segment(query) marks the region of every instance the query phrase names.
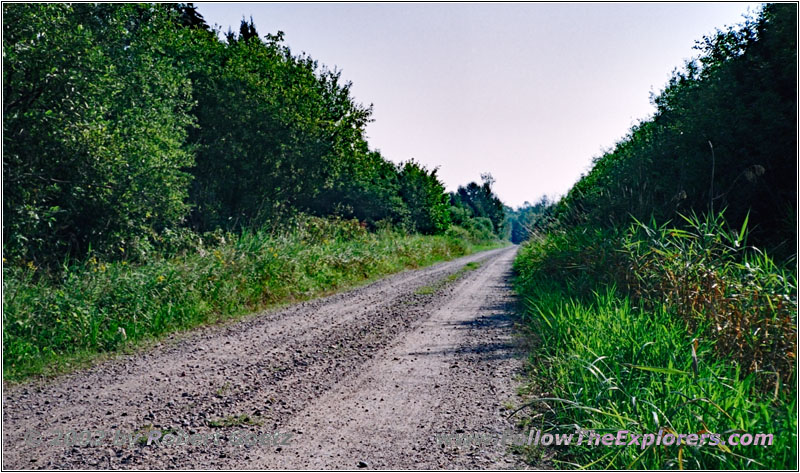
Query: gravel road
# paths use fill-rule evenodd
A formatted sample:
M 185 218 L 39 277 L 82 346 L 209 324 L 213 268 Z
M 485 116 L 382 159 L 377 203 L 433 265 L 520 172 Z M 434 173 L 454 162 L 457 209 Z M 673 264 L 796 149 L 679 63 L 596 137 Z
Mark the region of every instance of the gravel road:
M 514 380 L 523 363 L 512 336 L 514 301 L 508 282 L 516 246 L 480 253 L 414 271 L 407 271 L 344 293 L 251 316 L 243 320 L 171 337 L 142 353 L 122 356 L 85 370 L 51 380 L 3 387 L 3 469 L 123 468 L 132 469 L 211 468 L 278 469 L 437 469 L 520 468 L 519 459 L 498 442 L 481 446 L 443 446 L 437 434 L 472 433 L 495 434 L 514 430 L 505 418 L 507 406 L 517 402 Z

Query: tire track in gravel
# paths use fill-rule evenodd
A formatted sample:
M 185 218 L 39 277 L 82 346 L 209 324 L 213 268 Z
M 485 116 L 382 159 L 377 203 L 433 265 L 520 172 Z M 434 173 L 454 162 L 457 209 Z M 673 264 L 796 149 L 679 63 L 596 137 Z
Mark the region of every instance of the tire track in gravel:
M 511 466 L 503 449 L 445 448 L 435 445 L 433 434 L 460 430 L 488 432 L 509 428 L 501 418 L 502 402 L 513 397 L 511 376 L 520 363 L 512 355 L 510 317 L 513 309 L 508 280 L 514 247 L 475 254 L 415 271 L 407 271 L 354 290 L 248 318 L 244 321 L 201 329 L 166 340 L 148 352 L 125 357 L 43 383 L 4 387 L 3 422 L 3 468 L 355 468 L 361 461 L 374 468 Z M 109 438 L 97 446 L 27 445 L 24 436 L 28 431 L 53 433 L 60 430 L 136 431 L 150 428 L 198 433 L 216 433 L 224 440 L 219 444 L 162 446 L 114 445 Z M 228 441 L 233 431 L 243 429 L 262 432 L 283 431 L 294 434 L 291 443 L 283 448 L 233 445 Z M 421 294 L 419 288 L 435 284 L 475 260 L 484 265 L 431 294 Z M 246 415 L 260 424 L 214 428 L 212 422 Z

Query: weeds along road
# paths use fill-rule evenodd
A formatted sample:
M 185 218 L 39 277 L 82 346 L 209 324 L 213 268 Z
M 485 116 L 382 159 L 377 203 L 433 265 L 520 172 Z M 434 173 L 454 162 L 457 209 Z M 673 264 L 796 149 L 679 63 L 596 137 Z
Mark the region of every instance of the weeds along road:
M 146 352 L 126 356 L 48 382 L 5 387 L 3 419 L 3 468 L 488 468 L 514 468 L 516 458 L 501 446 L 445 447 L 436 443 L 435 434 L 460 432 L 493 433 L 511 430 L 504 408 L 515 401 L 515 375 L 522 363 L 511 337 L 514 303 L 509 278 L 516 246 L 476 254 L 415 271 L 407 271 L 351 291 L 257 315 L 241 321 L 171 337 Z M 106 431 L 105 439 L 93 434 L 95 445 L 65 446 L 57 431 Z M 142 444 L 125 435 L 152 431 L 175 432 L 176 444 Z M 262 445 L 235 446 L 234 432 L 261 432 Z M 279 445 L 268 445 L 263 439 L 274 431 L 292 435 L 278 437 Z M 43 443 L 34 445 L 39 434 Z

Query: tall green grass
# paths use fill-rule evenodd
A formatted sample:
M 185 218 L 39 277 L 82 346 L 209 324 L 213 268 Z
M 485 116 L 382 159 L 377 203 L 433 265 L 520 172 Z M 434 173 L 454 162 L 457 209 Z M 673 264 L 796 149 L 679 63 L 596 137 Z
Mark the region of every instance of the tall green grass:
M 168 333 L 222 320 L 273 305 L 312 298 L 380 276 L 456 257 L 500 244 L 492 241 L 472 241 L 452 234 L 437 236 L 408 235 L 388 228 L 371 234 L 354 221 L 329 221 L 308 217 L 289 232 L 247 232 L 197 240 L 189 249 L 170 256 L 152 255 L 147 263 L 139 264 L 127 261 L 105 262 L 93 258 L 66 268 L 56 275 L 43 275 L 34 267 L 4 267 L 3 372 L 5 380 L 17 380 L 36 374 L 63 371 L 96 354 L 117 351 L 134 342 L 157 338 Z
M 624 233 L 575 229 L 538 238 L 522 247 L 515 264 L 518 292 L 523 296 L 525 321 L 537 343 L 531 355 L 531 401 L 524 422 L 535 428 L 567 433 L 579 428 L 605 433 L 627 430 L 637 433 L 720 433 L 725 441 L 731 432 L 774 433 L 773 446 L 654 446 L 644 449 L 633 447 L 571 446 L 557 452 L 555 463 L 562 468 L 655 469 L 793 469 L 797 466 L 796 339 L 797 290 L 796 274 L 775 264 L 764 254 L 745 245 L 746 231 L 727 231 L 721 218 L 690 218 L 686 230 L 638 224 Z

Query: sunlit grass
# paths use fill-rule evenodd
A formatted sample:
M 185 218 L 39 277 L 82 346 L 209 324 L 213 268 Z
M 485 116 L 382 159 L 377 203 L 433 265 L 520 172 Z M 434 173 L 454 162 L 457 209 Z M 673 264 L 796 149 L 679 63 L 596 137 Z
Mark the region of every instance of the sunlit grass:
M 524 300 L 524 320 L 535 342 L 531 358 L 529 405 L 517 414 L 527 426 L 560 432 L 572 432 L 579 428 L 605 433 L 627 430 L 637 433 L 656 433 L 660 430 L 679 433 L 720 433 L 725 440 L 732 433 L 774 433 L 773 446 L 680 446 L 639 448 L 574 446 L 558 451 L 554 463 L 560 468 L 657 469 L 795 469 L 797 464 L 797 412 L 793 347 L 786 338 L 796 332 L 796 277 L 777 266 L 757 250 L 742 255 L 746 231 L 722 234 L 722 221 L 694 219 L 683 232 L 646 225 L 645 239 L 634 230 L 618 240 L 614 256 L 598 254 L 613 247 L 611 237 L 607 242 L 587 241 L 606 234 L 584 232 L 579 235 L 562 234 L 528 243 L 519 253 L 517 287 Z M 592 257 L 607 260 L 606 275 L 592 273 L 603 268 L 592 264 Z M 615 288 L 615 278 L 625 287 Z M 703 290 L 709 281 L 716 286 Z M 789 347 L 774 353 L 775 347 Z
M 58 278 L 38 276 L 33 268 L 4 267 L 4 379 L 13 380 L 41 373 L 47 374 L 71 369 L 99 354 L 119 351 L 143 341 L 156 339 L 166 334 L 243 315 L 259 309 L 327 294 L 405 269 L 420 267 L 498 245 L 498 242 L 471 242 L 449 236 L 408 235 L 387 230 L 371 234 L 352 222 L 329 223 L 312 219 L 309 223 L 287 233 L 247 232 L 240 235 L 229 235 L 219 243 L 170 257 L 156 257 L 144 264 L 98 261 L 93 258 L 67 269 Z

